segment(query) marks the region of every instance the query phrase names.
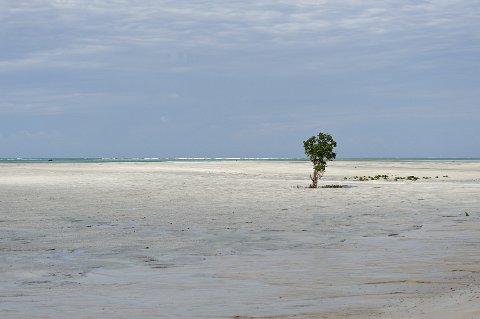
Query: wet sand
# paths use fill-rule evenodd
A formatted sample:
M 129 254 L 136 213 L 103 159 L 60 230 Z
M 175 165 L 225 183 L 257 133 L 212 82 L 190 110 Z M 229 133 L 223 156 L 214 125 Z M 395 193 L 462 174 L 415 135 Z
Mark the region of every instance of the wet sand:
M 480 318 L 480 161 L 418 161 L 408 162 L 338 161 L 331 163 L 319 185 L 340 184 L 348 187 L 337 189 L 306 189 L 311 168 L 308 162 L 240 162 L 55 164 L 1 164 L 0 170 L 0 318 L 361 318 Z M 358 181 L 353 176 L 372 176 L 387 173 L 390 180 Z M 420 176 L 418 181 L 393 180 L 393 176 Z

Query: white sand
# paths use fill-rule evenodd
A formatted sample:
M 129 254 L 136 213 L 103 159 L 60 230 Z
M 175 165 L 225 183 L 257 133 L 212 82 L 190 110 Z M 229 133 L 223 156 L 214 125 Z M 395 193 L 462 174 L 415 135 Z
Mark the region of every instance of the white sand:
M 331 164 L 320 184 L 343 184 L 351 187 L 339 189 L 308 189 L 296 187 L 307 185 L 311 165 L 305 162 L 122 163 L 97 164 L 0 164 L 0 318 L 229 318 L 233 317 L 334 318 L 480 318 L 480 162 L 360 162 L 338 161 Z M 416 181 L 344 181 L 343 177 L 377 174 L 408 175 L 435 177 Z

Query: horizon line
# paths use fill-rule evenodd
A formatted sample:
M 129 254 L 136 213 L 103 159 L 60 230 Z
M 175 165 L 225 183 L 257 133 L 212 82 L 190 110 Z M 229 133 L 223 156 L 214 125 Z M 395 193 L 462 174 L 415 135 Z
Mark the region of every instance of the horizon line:
M 74 161 L 97 162 L 117 162 L 121 161 L 130 162 L 154 162 L 177 161 L 309 161 L 309 159 L 304 157 L 0 157 L 0 162 L 26 162 L 30 161 L 37 162 L 54 162 Z M 400 161 L 413 160 L 417 161 L 440 160 L 480 160 L 480 157 L 341 157 L 334 160 L 343 161 L 369 161 L 380 160 L 389 161 Z

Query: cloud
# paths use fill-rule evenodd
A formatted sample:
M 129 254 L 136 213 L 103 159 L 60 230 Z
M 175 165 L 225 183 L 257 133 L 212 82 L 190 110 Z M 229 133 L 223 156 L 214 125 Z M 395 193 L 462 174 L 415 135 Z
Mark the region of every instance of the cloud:
M 321 128 L 344 130 L 361 137 L 378 133 L 376 122 L 396 122 L 412 120 L 420 127 L 424 120 L 435 128 L 435 119 L 445 125 L 447 118 L 456 119 L 457 131 L 466 132 L 471 127 L 470 118 L 478 118 L 480 36 L 479 1 L 418 0 L 389 1 L 371 0 L 248 0 L 242 1 L 206 0 L 107 0 L 40 0 L 0 1 L 0 120 L 5 139 L 13 138 L 10 132 L 23 131 L 47 131 L 53 127 L 72 138 L 86 149 L 92 139 L 98 142 L 91 153 L 99 152 L 128 131 L 149 133 L 163 136 L 155 146 L 161 149 L 178 150 L 176 145 L 192 143 L 190 137 L 195 136 L 195 149 L 200 151 L 208 145 L 221 145 L 226 149 L 235 147 L 227 138 L 237 132 L 236 138 L 249 135 L 245 150 L 261 135 L 263 139 L 255 149 L 263 149 L 272 136 L 295 143 L 301 136 Z M 137 134 L 124 144 L 116 141 L 118 148 L 141 150 L 143 145 Z M 102 140 L 83 130 L 86 122 Z M 276 154 L 281 154 L 283 143 L 279 142 Z M 168 142 L 173 137 L 178 137 L 180 142 Z
M 167 95 L 168 99 L 175 100 L 177 100 L 181 98 L 180 94 L 173 92 L 171 93 L 170 93 Z
M 47 68 L 66 68 L 73 69 L 98 68 L 102 66 L 102 63 L 87 58 L 89 57 L 105 53 L 109 51 L 108 47 L 97 45 L 98 46 L 88 45 L 77 45 L 66 48 L 61 48 L 46 50 L 40 50 L 33 53 L 26 54 L 20 57 L 0 61 L 0 70 L 24 69 Z
M 53 115 L 68 112 L 73 112 L 78 114 L 92 111 L 96 106 L 94 101 L 105 97 L 97 93 L 75 92 L 60 92 L 37 89 L 31 89 L 29 90 L 23 90 L 7 91 L 1 92 L 0 105 L 0 114 L 7 115 L 17 114 L 40 115 Z
M 352 62 L 347 65 L 397 63 L 410 56 L 426 53 L 433 54 L 455 49 L 456 38 L 479 40 L 475 30 L 480 29 L 480 22 L 473 13 L 480 6 L 470 1 L 400 1 L 311 1 L 307 0 L 291 1 L 264 0 L 233 2 L 216 0 L 210 1 L 149 1 L 133 2 L 124 0 L 110 1 L 67 1 L 39 0 L 7 3 L 2 13 L 3 51 L 18 52 L 0 60 L 0 69 L 11 68 L 45 67 L 64 68 L 126 67 L 134 54 L 143 54 L 150 63 L 153 55 L 159 58 L 157 66 L 161 71 L 171 72 L 226 68 L 239 70 L 256 68 L 245 57 L 270 65 L 292 63 L 303 71 L 316 70 L 338 71 L 340 66 L 347 58 Z M 342 54 L 341 50 L 359 52 L 354 56 Z M 340 56 L 327 54 L 332 51 L 340 52 Z M 478 46 L 472 44 L 471 49 L 478 51 Z M 220 59 L 226 55 L 232 59 Z

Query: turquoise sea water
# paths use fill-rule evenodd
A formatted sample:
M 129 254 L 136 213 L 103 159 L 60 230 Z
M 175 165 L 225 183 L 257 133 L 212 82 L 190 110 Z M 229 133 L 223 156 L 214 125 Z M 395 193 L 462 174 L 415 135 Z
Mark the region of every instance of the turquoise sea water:
M 292 158 L 195 158 L 190 158 L 0 158 L 0 163 L 76 163 L 97 163 L 128 162 L 200 162 L 223 161 L 256 161 L 260 160 L 265 161 L 302 161 L 306 159 Z
M 224 161 L 308 161 L 304 158 L 0 158 L 0 163 L 93 163 L 138 162 L 201 162 Z M 480 158 L 339 158 L 338 161 L 348 161 L 352 160 L 357 161 L 480 161 Z

